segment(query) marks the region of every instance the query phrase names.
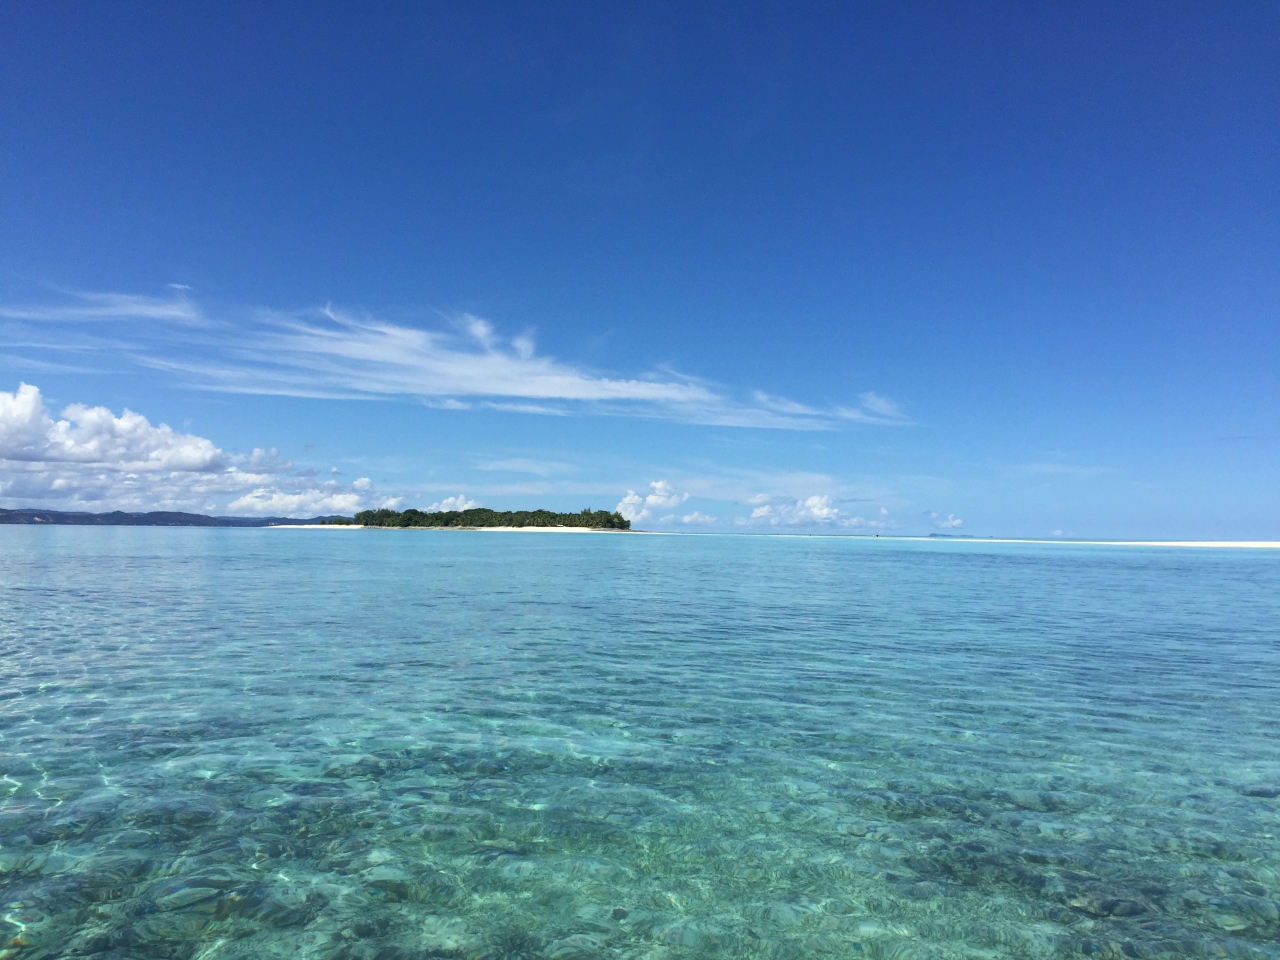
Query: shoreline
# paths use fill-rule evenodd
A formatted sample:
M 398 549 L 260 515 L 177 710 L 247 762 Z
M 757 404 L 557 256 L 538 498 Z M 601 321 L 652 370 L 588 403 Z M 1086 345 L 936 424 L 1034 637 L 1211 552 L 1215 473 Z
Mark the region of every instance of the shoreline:
M 351 524 L 271 524 L 259 529 L 344 530 L 382 530 L 545 533 L 653 535 L 658 536 L 723 536 L 768 537 L 787 539 L 836 539 L 943 544 L 1024 544 L 1070 546 L 1094 546 L 1280 550 L 1280 541 L 1220 540 L 1084 540 L 988 537 L 871 536 L 854 534 L 804 533 L 760 533 L 630 530 L 556 526 L 432 527 L 382 527 Z
M 1258 540 L 1203 541 L 1185 540 L 1095 540 L 982 537 L 885 536 L 881 535 L 813 533 L 739 533 L 708 531 L 634 531 L 673 536 L 745 536 L 799 539 L 846 539 L 850 540 L 944 544 L 1025 544 L 1067 546 L 1165 547 L 1184 548 L 1239 549 L 1269 549 L 1280 550 L 1280 541 Z

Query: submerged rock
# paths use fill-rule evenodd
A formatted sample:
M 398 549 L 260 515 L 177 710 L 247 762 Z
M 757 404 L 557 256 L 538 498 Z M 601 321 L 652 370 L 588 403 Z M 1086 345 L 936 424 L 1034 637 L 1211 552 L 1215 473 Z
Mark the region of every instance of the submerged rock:
M 1245 796 L 1271 799 L 1280 798 L 1280 785 L 1265 783 L 1253 784 L 1240 787 L 1239 792 Z

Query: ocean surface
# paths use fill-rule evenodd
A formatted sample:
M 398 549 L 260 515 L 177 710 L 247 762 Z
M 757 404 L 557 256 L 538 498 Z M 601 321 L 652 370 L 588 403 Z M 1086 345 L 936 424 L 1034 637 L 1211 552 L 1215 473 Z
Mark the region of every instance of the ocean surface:
M 555 958 L 810 958 L 1280 957 L 1280 552 L 804 538 L 374 531 L 0 527 L 0 958 Z

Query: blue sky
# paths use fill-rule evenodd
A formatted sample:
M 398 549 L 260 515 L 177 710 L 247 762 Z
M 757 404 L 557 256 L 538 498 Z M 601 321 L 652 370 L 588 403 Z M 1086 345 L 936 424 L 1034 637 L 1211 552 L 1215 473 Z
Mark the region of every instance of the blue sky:
M 309 514 L 383 504 L 625 509 L 652 529 L 1150 537 L 1280 537 L 1280 6 L 1273 4 L 327 4 L 5 3 L 0 41 L 0 506 Z

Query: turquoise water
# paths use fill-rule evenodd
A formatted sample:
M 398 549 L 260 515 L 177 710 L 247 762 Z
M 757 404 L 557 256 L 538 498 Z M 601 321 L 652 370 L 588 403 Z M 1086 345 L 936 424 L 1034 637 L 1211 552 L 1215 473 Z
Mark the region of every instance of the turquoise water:
M 440 532 L 0 527 L 0 957 L 205 958 L 799 958 L 1280 957 L 1280 554 L 1265 552 L 735 537 L 660 537 Z

